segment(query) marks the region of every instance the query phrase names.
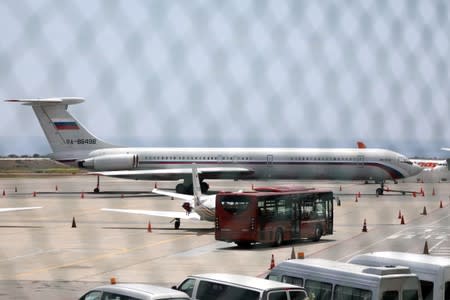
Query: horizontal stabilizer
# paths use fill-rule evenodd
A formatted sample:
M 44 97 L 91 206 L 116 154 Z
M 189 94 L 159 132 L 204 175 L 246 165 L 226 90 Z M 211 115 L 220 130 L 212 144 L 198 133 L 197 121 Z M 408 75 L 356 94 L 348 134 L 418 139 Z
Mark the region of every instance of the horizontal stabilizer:
M 43 207 L 16 207 L 14 208 L 0 208 L 0 212 L 6 212 L 15 211 L 28 210 L 39 209 Z
M 5 100 L 5 102 L 20 103 L 23 105 L 38 106 L 42 106 L 59 104 L 68 105 L 78 104 L 83 102 L 86 101 L 82 98 L 74 97 L 64 97 L 62 98 L 52 98 L 30 99 L 11 99 Z

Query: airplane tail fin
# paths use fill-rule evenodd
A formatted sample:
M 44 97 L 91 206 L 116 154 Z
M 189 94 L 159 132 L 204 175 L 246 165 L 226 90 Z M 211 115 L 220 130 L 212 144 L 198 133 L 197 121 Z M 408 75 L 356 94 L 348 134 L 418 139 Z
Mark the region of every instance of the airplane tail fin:
M 357 148 L 360 149 L 366 149 L 366 147 L 365 143 L 361 141 L 357 141 Z
M 98 149 L 116 147 L 98 138 L 91 133 L 76 119 L 67 111 L 69 105 L 79 104 L 85 101 L 81 98 L 48 98 L 46 99 L 24 99 L 4 100 L 7 102 L 19 103 L 32 107 L 51 147 L 55 158 L 64 159 L 76 159 L 76 153 L 83 153 L 92 151 Z M 69 155 L 69 152 L 73 157 L 68 157 L 63 155 Z
M 196 164 L 194 164 L 196 163 L 192 164 L 192 181 L 193 187 L 194 205 L 197 206 L 201 204 L 201 203 L 200 199 L 202 195 L 201 189 L 200 180 L 198 173 L 198 170 Z

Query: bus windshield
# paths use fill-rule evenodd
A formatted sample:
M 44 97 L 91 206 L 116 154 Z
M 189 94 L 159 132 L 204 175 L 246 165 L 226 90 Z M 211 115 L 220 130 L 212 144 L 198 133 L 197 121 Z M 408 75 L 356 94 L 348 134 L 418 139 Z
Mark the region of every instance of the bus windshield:
M 221 199 L 221 205 L 224 210 L 230 213 L 235 214 L 239 213 L 243 211 L 247 210 L 248 207 L 250 202 L 250 198 L 248 197 L 239 196 L 233 195 L 228 195 L 230 196 L 226 196 Z

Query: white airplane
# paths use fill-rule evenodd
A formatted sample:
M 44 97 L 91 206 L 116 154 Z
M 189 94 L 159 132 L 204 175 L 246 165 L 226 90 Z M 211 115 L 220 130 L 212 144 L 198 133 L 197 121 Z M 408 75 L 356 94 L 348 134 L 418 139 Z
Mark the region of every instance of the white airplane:
M 67 111 L 68 106 L 84 102 L 82 98 L 49 98 L 47 99 L 27 99 L 5 100 L 9 102 L 21 103 L 32 107 L 53 151 L 50 157 L 58 161 L 75 164 L 82 168 L 90 169 L 97 177 L 97 186 L 94 191 L 99 192 L 99 175 L 131 179 L 156 180 L 185 180 L 176 186 L 177 193 L 192 193 L 191 163 L 195 163 L 199 166 L 198 171 L 200 178 L 202 191 L 206 192 L 209 186 L 204 179 L 244 179 L 315 180 L 319 179 L 330 180 L 372 180 L 382 183 L 376 194 L 383 194 L 383 183 L 387 180 L 395 180 L 412 176 L 423 170 L 403 155 L 392 151 L 383 149 L 291 148 L 145 148 L 119 147 L 103 141 L 92 134 Z
M 193 164 L 192 169 L 193 195 L 189 195 L 162 190 L 157 189 L 153 189 L 152 192 L 158 194 L 175 198 L 185 201 L 182 206 L 185 210 L 185 212 L 164 211 L 138 210 L 134 209 L 120 209 L 102 208 L 101 211 L 107 211 L 114 212 L 135 214 L 152 216 L 167 217 L 171 218 L 175 221 L 174 226 L 175 229 L 179 229 L 182 219 L 196 220 L 213 222 L 215 219 L 215 205 L 216 195 L 205 195 L 201 193 L 200 180 L 198 173 L 197 167 Z
M 424 171 L 431 171 L 443 169 L 442 170 L 448 169 L 448 160 L 427 159 L 415 159 L 411 158 L 410 160 L 414 163 L 418 165 L 423 168 Z
M 26 210 L 39 209 L 43 207 L 16 207 L 14 208 L 0 208 L 0 212 L 3 212 L 18 211 Z

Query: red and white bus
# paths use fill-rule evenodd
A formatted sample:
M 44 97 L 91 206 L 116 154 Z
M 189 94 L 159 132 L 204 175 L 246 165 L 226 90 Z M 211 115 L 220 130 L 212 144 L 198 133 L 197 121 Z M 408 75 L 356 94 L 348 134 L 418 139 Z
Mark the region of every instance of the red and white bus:
M 223 241 L 233 242 L 242 247 L 258 242 L 265 243 L 272 243 L 277 246 L 286 241 L 306 238 L 317 242 L 323 235 L 333 234 L 333 191 L 288 187 L 268 187 L 266 188 L 257 188 L 251 192 L 223 192 L 216 195 L 215 239 Z

